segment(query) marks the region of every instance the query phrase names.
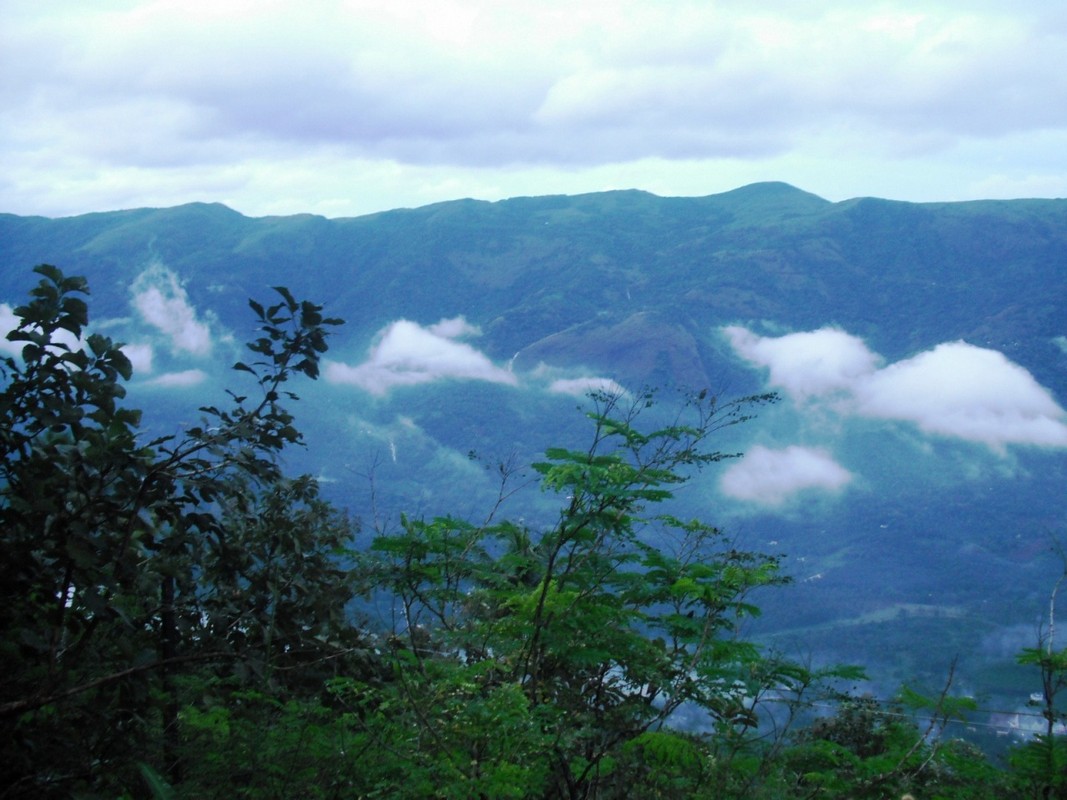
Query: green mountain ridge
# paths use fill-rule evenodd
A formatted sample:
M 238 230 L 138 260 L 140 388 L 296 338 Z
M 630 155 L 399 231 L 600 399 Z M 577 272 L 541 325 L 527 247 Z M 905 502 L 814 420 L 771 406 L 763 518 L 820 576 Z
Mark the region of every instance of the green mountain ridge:
M 297 276 L 310 293 L 332 298 L 339 307 L 367 308 L 366 298 L 374 297 L 364 334 L 403 314 L 424 322 L 461 313 L 487 330 L 487 351 L 501 359 L 594 320 L 616 326 L 636 314 L 662 312 L 683 330 L 703 340 L 707 324 L 766 321 L 798 330 L 833 323 L 866 338 L 888 358 L 897 358 L 941 341 L 960 339 L 1006 351 L 1046 381 L 1057 377 L 1042 367 L 1053 353 L 1039 344 L 1067 331 L 1062 282 L 1056 280 L 1067 244 L 1067 200 L 914 204 L 863 198 L 834 204 L 785 184 L 767 182 L 704 198 L 663 198 L 637 191 L 515 199 L 493 203 L 463 200 L 334 221 L 314 216 L 247 218 L 217 203 L 115 212 L 52 220 L 6 216 L 0 219 L 0 249 L 6 298 L 16 297 L 20 272 L 36 262 L 62 262 L 71 270 L 125 285 L 154 260 L 179 272 L 196 301 L 212 286 L 237 309 L 256 287 Z M 562 355 L 557 340 L 543 346 L 574 361 L 597 356 L 578 347 Z M 680 381 L 684 374 L 646 376 Z

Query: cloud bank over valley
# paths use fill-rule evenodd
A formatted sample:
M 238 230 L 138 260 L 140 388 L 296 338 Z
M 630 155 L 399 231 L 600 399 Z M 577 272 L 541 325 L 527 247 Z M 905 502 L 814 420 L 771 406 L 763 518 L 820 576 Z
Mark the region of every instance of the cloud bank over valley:
M 852 479 L 851 473 L 836 462 L 826 450 L 793 445 L 777 450 L 761 445 L 753 445 L 740 461 L 727 468 L 720 481 L 720 489 L 729 496 L 739 500 L 777 506 L 807 490 L 837 491 L 847 485 Z
M 1067 413 L 1027 371 L 996 351 L 960 342 L 946 343 L 897 363 L 879 367 L 884 359 L 868 350 L 863 340 L 833 328 L 776 337 L 761 337 L 742 327 L 732 326 L 724 329 L 736 353 L 750 363 L 768 369 L 768 384 L 800 402 L 824 404 L 842 415 L 855 415 L 914 423 L 924 432 L 981 443 L 998 450 L 1010 444 L 1067 448 Z
M 470 345 L 457 339 L 479 335 L 480 331 L 460 316 L 425 327 L 408 320 L 397 320 L 380 332 L 365 361 L 355 366 L 331 360 L 326 362 L 324 373 L 330 383 L 353 385 L 373 394 L 383 395 L 396 386 L 412 386 L 445 379 L 463 379 L 515 385 L 518 381 L 511 372 L 495 365 L 487 356 Z
M 165 335 L 172 350 L 198 356 L 210 356 L 212 348 L 212 339 L 208 325 L 198 319 L 197 311 L 190 304 L 187 293 L 174 272 L 156 263 L 143 272 L 132 286 L 132 303 L 142 320 L 152 326 Z
M 832 327 L 777 336 L 761 336 L 742 326 L 730 326 L 723 329 L 735 353 L 752 366 L 766 370 L 768 388 L 781 391 L 797 405 L 800 416 L 834 421 L 837 428 L 850 419 L 881 420 L 909 425 L 922 435 L 942 440 L 977 443 L 996 456 L 1005 456 L 1009 447 L 1067 448 L 1067 413 L 1031 374 L 999 352 L 960 341 L 943 343 L 890 365 L 856 336 Z M 757 445 L 722 477 L 721 489 L 739 500 L 774 505 L 781 505 L 791 494 L 807 489 L 838 490 L 849 483 L 852 475 L 835 461 L 829 450 L 792 446 L 777 451 Z
M 354 365 L 335 360 L 326 360 L 324 374 L 326 381 L 333 384 L 354 387 L 381 398 L 395 388 L 420 385 L 443 381 L 479 381 L 514 387 L 543 388 L 551 393 L 580 396 L 596 391 L 622 395 L 627 391 L 613 379 L 592 375 L 572 375 L 569 371 L 543 364 L 522 375 L 512 371 L 510 364 L 497 365 L 483 352 L 462 339 L 477 338 L 482 331 L 460 315 L 427 326 L 405 319 L 393 321 L 378 332 L 363 361 Z

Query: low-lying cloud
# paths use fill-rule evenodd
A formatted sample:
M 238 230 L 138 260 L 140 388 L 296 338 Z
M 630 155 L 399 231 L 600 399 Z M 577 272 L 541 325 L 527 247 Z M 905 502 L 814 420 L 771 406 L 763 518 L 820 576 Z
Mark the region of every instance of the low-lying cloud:
M 793 445 L 782 449 L 773 449 L 757 444 L 739 461 L 730 466 L 721 477 L 720 489 L 727 495 L 736 499 L 768 505 L 780 505 L 800 492 L 813 489 L 837 491 L 853 480 L 851 473 L 835 461 L 827 451 Z
M 1044 387 L 1040 386 L 1027 370 L 1009 360 L 1000 352 L 956 342 L 942 344 L 933 349 L 875 372 L 857 385 L 855 391 L 859 411 L 867 416 L 910 420 L 926 432 L 982 442 L 993 447 L 1015 444 L 1067 447 L 1067 415 Z
M 620 397 L 628 394 L 625 388 L 612 379 L 600 377 L 582 377 L 578 378 L 563 378 L 554 380 L 547 389 L 553 393 L 564 394 L 576 396 L 585 396 L 593 392 L 598 392 Z
M 134 375 L 145 375 L 151 373 L 153 369 L 154 353 L 154 347 L 150 344 L 124 344 L 121 348 L 122 351 L 130 361 Z
M 394 387 L 415 385 L 448 379 L 478 380 L 511 385 L 518 383 L 515 376 L 507 370 L 497 366 L 484 354 L 470 345 L 455 339 L 478 334 L 478 329 L 459 316 L 425 327 L 408 320 L 395 321 L 381 331 L 375 344 L 371 347 L 367 360 L 355 367 L 336 361 L 326 361 L 324 375 L 330 383 L 353 385 L 377 395 L 384 395 Z
M 15 342 L 7 340 L 7 334 L 16 329 L 19 324 L 19 318 L 15 315 L 11 305 L 4 303 L 0 305 L 0 353 L 15 356 L 20 354 L 24 346 L 24 342 Z
M 166 388 L 187 388 L 199 385 L 205 381 L 208 377 L 206 373 L 199 369 L 191 369 L 182 371 L 166 373 L 147 382 L 146 385 L 155 386 Z
M 732 326 L 724 329 L 735 351 L 748 361 L 769 368 L 769 382 L 797 399 L 849 391 L 859 379 L 874 372 L 881 359 L 869 350 L 861 339 L 836 329 L 829 328 L 777 337 L 761 337 L 740 326 Z
M 172 350 L 198 356 L 208 356 L 212 349 L 212 340 L 209 326 L 200 320 L 176 274 L 162 265 L 156 264 L 145 270 L 134 283 L 132 289 L 132 304 L 144 321 L 166 335 Z
M 927 433 L 982 443 L 997 451 L 1008 445 L 1067 447 L 1067 414 L 1029 372 L 999 352 L 958 341 L 943 344 L 905 360 L 882 367 L 883 359 L 868 349 L 861 339 L 832 328 L 775 337 L 761 337 L 739 326 L 724 329 L 736 352 L 749 362 L 769 370 L 769 383 L 797 400 L 810 403 L 826 401 L 840 413 L 912 423 Z

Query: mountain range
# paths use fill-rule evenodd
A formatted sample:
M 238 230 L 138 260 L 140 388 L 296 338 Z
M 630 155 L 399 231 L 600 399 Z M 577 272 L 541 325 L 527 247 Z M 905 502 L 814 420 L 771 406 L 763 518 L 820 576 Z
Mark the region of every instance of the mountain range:
M 769 645 L 867 665 L 878 693 L 905 682 L 936 686 L 957 656 L 956 686 L 1002 711 L 1024 704 L 1032 677 L 1014 663 L 1015 652 L 1036 642 L 1052 588 L 1064 570 L 1067 439 L 1067 199 L 918 204 L 866 198 L 833 203 L 782 183 L 763 183 L 703 198 L 665 198 L 638 191 L 445 203 L 343 220 L 310 216 L 249 218 L 216 203 L 106 212 L 61 219 L 0 215 L 0 325 L 33 285 L 32 266 L 45 262 L 90 279 L 93 326 L 125 343 L 135 370 L 130 403 L 146 409 L 146 435 L 197 421 L 197 406 L 216 401 L 241 378 L 228 370 L 253 332 L 246 299 L 270 300 L 272 286 L 283 285 L 347 321 L 334 338 L 320 382 L 293 387 L 302 398 L 295 410 L 309 446 L 291 455 L 292 467 L 319 475 L 329 495 L 371 525 L 389 525 L 398 513 L 478 515 L 492 506 L 497 462 L 528 463 L 549 445 L 581 446 L 589 428 L 575 407 L 594 388 L 630 394 L 657 387 L 659 413 L 671 413 L 681 392 L 708 389 L 725 400 L 775 390 L 782 398 L 747 424 L 723 430 L 715 446 L 747 454 L 696 476 L 677 500 L 686 511 L 714 522 L 745 547 L 781 552 L 795 583 L 759 599 L 766 612 L 753 629 Z M 509 501 L 532 526 L 547 504 L 531 490 Z

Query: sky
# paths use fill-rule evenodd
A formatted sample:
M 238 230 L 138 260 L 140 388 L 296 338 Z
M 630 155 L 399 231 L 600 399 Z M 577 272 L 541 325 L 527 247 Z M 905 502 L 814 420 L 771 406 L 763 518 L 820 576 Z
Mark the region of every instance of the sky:
M 899 1 L 858 3 L 848 0 L 561 2 L 358 0 L 48 0 L 0 0 L 0 212 L 54 216 L 197 201 L 222 202 L 250 216 L 309 212 L 337 218 L 466 197 L 486 199 L 637 188 L 668 196 L 713 194 L 765 179 L 785 181 L 833 201 L 867 195 L 914 201 L 1067 196 L 1067 4 L 1038 0 Z

